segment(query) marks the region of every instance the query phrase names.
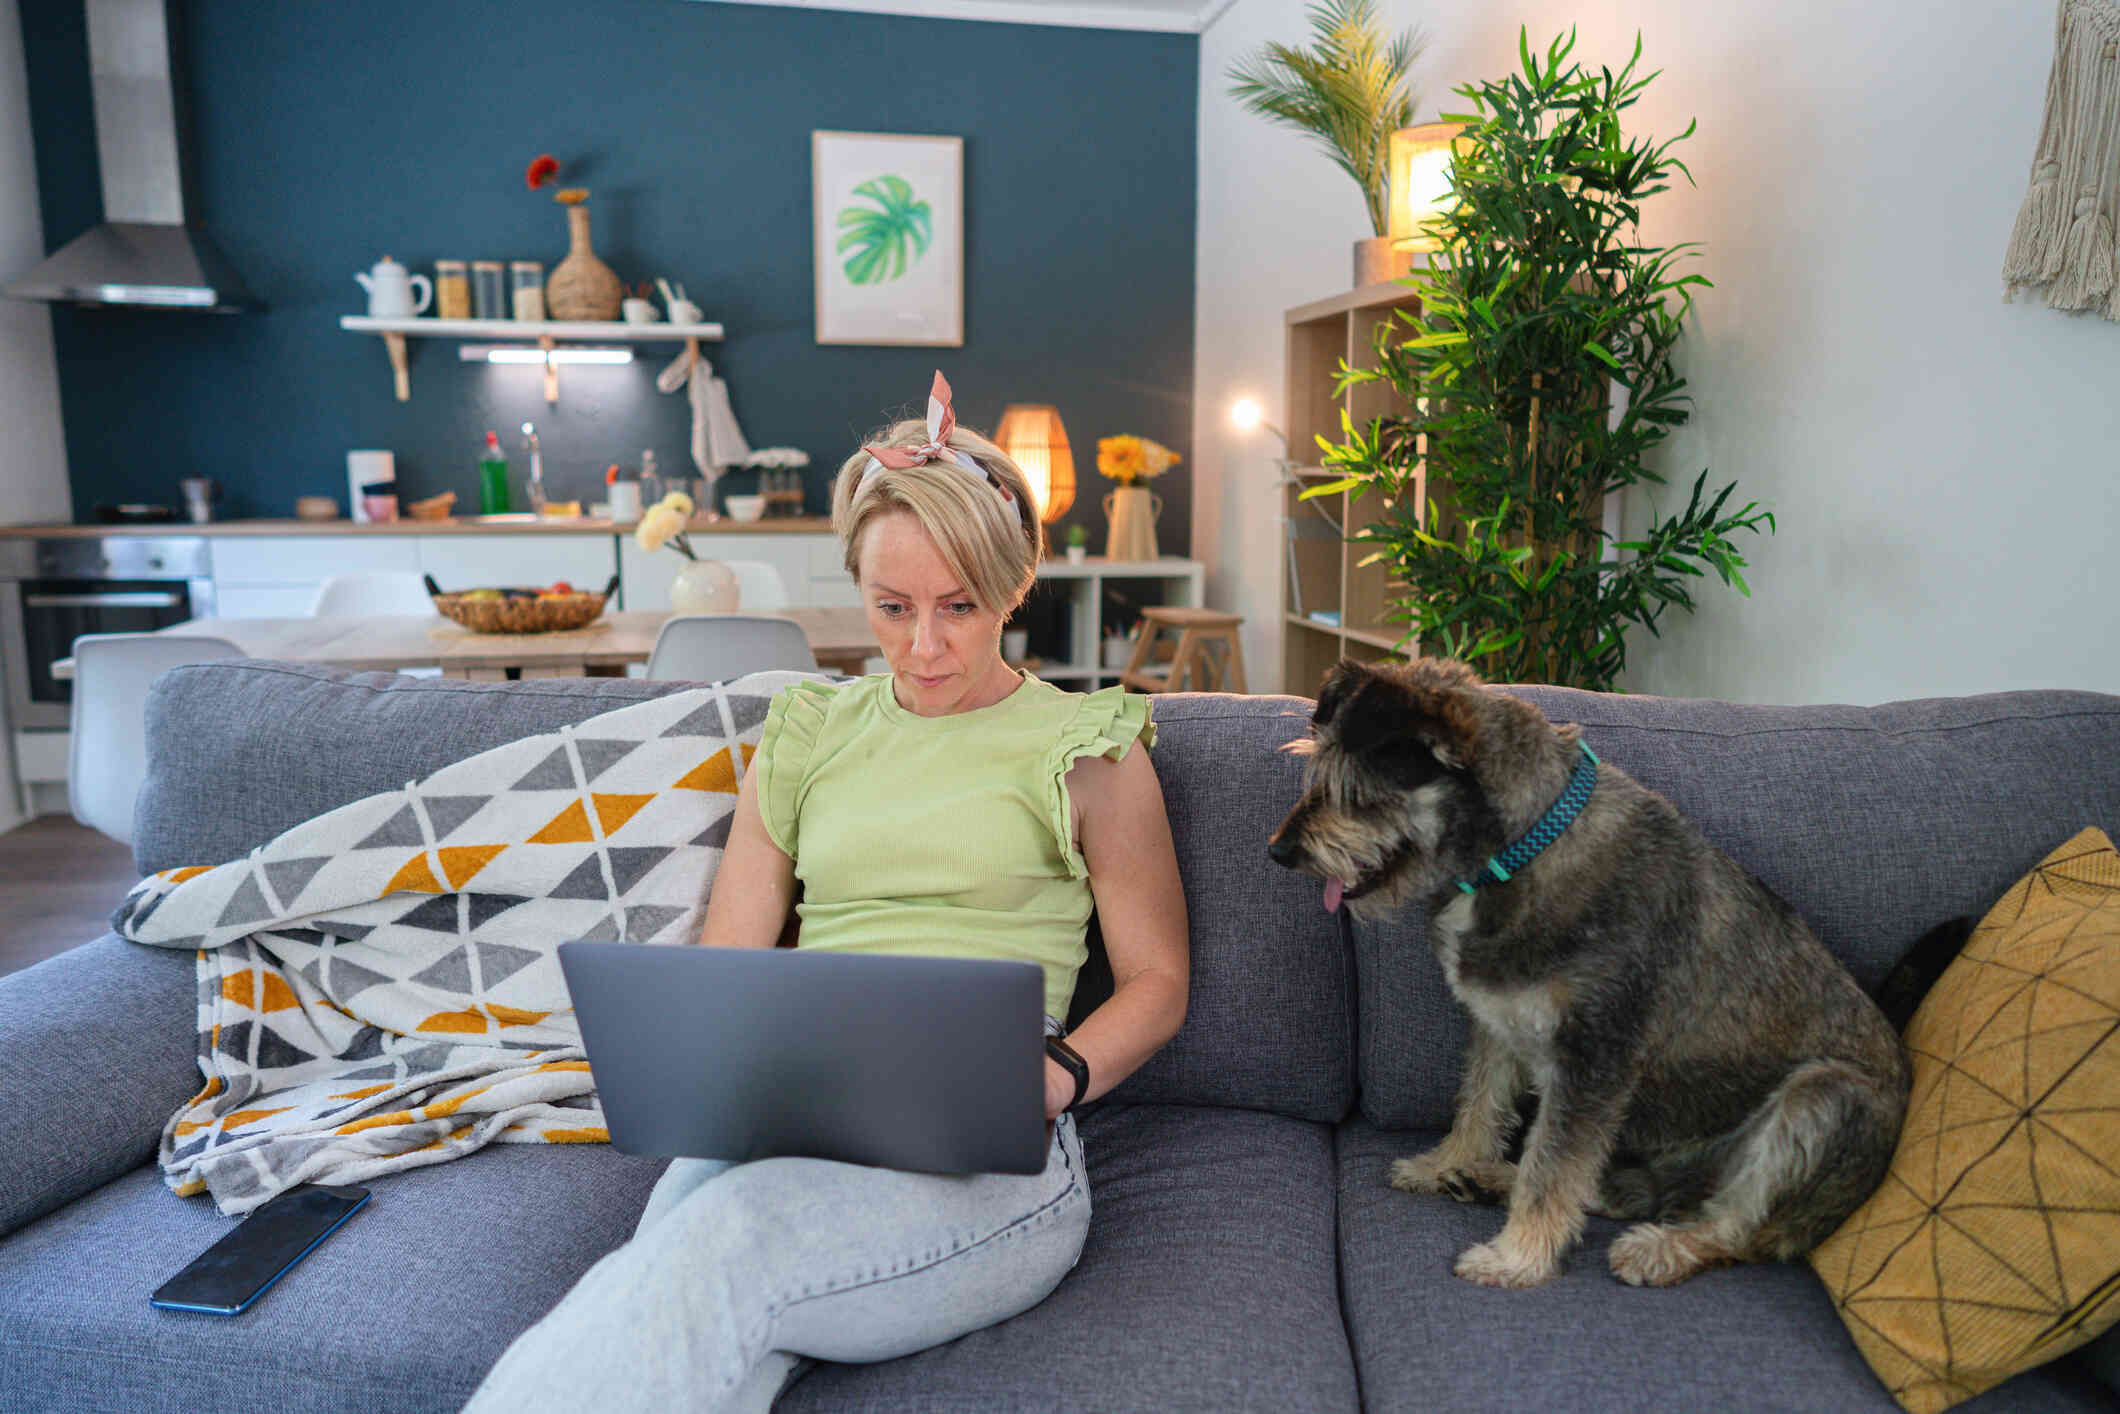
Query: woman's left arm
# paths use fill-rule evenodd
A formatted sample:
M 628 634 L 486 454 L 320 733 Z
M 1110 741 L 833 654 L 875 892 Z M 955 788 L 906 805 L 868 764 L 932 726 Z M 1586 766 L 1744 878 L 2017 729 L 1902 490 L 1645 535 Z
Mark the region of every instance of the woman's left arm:
M 1104 944 L 1114 977 L 1114 993 L 1066 1038 L 1087 1063 L 1091 1079 L 1084 1099 L 1099 1097 L 1132 1073 L 1174 1035 L 1186 1015 L 1189 979 L 1187 910 L 1161 790 L 1147 748 L 1136 742 L 1118 763 L 1096 756 L 1078 761 L 1068 775 L 1069 794 L 1079 815 L 1078 837 L 1088 868 Z M 1074 1077 L 1048 1057 L 1046 1068 L 1046 1114 L 1056 1118 L 1074 1097 Z

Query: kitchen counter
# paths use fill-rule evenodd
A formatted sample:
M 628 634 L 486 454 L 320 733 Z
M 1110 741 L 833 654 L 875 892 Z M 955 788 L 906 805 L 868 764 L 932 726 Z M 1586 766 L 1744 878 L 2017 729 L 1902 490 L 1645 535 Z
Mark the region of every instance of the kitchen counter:
M 58 539 L 121 536 L 182 536 L 243 537 L 285 535 L 452 535 L 629 534 L 637 522 L 584 517 L 572 518 L 548 517 L 537 520 L 489 520 L 466 517 L 435 520 L 402 519 L 383 523 L 357 523 L 349 520 L 243 519 L 198 524 L 187 521 L 86 525 L 60 524 L 0 526 L 0 538 Z M 688 532 L 722 534 L 830 534 L 829 517 L 776 518 L 744 523 L 725 516 L 714 520 L 695 515 L 688 525 Z

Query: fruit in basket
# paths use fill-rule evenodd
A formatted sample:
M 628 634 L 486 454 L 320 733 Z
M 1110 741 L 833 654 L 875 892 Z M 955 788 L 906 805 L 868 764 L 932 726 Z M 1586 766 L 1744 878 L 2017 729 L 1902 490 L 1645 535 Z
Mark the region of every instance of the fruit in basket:
M 462 596 L 467 600 L 482 601 L 501 600 L 504 596 L 501 590 L 490 588 L 481 588 L 468 591 Z
M 556 582 L 545 592 L 552 595 L 570 595 L 576 592 L 568 581 L 562 580 Z

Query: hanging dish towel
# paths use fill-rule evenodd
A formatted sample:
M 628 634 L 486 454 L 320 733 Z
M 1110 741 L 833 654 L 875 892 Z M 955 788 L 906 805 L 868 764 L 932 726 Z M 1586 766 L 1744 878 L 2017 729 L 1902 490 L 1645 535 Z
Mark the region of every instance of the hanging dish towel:
M 665 393 L 675 392 L 682 385 L 687 390 L 692 416 L 690 452 L 696 467 L 711 485 L 724 468 L 739 463 L 750 455 L 750 448 L 734 416 L 725 381 L 715 376 L 710 362 L 700 355 L 696 342 L 689 341 L 676 360 L 658 376 L 657 387 Z

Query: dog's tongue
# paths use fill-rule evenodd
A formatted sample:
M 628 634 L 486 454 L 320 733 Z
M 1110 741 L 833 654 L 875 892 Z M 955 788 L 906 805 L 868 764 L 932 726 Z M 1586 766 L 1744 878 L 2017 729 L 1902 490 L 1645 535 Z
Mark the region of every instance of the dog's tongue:
M 1344 882 L 1336 877 L 1327 880 L 1324 886 L 1323 900 L 1326 911 L 1332 913 L 1337 911 L 1341 903 L 1344 890 Z

